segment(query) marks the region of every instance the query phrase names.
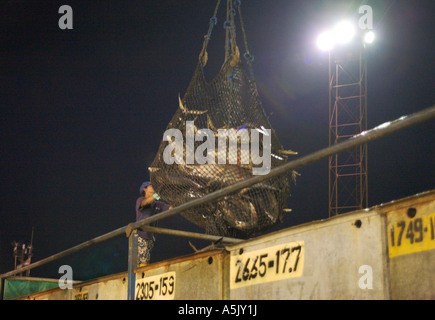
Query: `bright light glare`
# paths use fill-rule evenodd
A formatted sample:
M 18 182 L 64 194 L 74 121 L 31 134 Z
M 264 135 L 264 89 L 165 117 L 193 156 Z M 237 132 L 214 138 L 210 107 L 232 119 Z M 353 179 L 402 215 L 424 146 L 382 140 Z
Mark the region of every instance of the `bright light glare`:
M 317 45 L 321 51 L 329 51 L 333 48 L 334 44 L 334 37 L 332 33 L 333 32 L 327 31 L 319 35 L 318 39 L 317 40 Z
M 352 40 L 356 33 L 355 28 L 353 24 L 347 21 L 343 21 L 335 26 L 335 28 L 331 31 L 327 31 L 320 34 L 317 40 L 317 45 L 321 51 L 328 51 L 332 50 L 335 44 L 344 44 Z
M 367 32 L 364 36 L 364 41 L 365 43 L 370 44 L 374 42 L 375 36 L 375 35 L 373 31 L 371 31 Z
M 340 22 L 342 23 L 337 24 L 333 31 L 334 35 L 334 40 L 338 43 L 339 43 L 343 44 L 348 42 L 354 37 L 355 33 L 355 28 L 352 23 L 351 23 L 347 21 Z

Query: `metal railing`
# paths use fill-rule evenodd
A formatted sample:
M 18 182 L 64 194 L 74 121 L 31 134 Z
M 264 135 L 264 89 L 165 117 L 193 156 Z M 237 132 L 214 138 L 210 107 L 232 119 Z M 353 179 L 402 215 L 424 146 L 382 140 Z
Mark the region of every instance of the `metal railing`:
M 433 106 L 410 115 L 402 117 L 396 120 L 382 124 L 372 129 L 365 131 L 342 142 L 320 150 L 270 170 L 269 174 L 255 176 L 253 177 L 216 191 L 196 200 L 191 201 L 169 210 L 157 214 L 145 219 L 114 230 L 85 242 L 19 269 L 10 271 L 0 275 L 0 292 L 2 287 L 1 283 L 3 279 L 7 278 L 19 273 L 35 268 L 59 259 L 93 245 L 100 243 L 125 233 L 129 239 L 128 268 L 129 281 L 128 296 L 129 299 L 134 296 L 134 273 L 133 271 L 136 267 L 137 241 L 134 241 L 137 234 L 137 230 L 147 230 L 152 232 L 213 241 L 220 241 L 224 243 L 235 243 L 243 240 L 238 239 L 184 231 L 150 227 L 150 224 L 177 214 L 181 213 L 186 210 L 211 202 L 242 189 L 256 184 L 271 178 L 299 168 L 349 149 L 389 135 L 393 133 L 431 119 L 435 118 L 435 106 Z

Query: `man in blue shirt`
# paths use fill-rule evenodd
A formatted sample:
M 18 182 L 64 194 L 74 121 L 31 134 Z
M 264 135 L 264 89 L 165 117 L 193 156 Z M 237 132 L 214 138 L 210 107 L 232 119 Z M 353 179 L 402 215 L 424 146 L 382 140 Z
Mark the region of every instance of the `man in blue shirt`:
M 160 198 L 153 188 L 150 181 L 142 183 L 139 191 L 141 195 L 136 202 L 136 221 L 140 221 L 153 215 L 167 210 L 172 209 L 172 206 L 160 200 Z M 154 234 L 139 230 L 138 233 L 138 266 L 144 266 L 148 264 L 150 260 L 152 250 L 154 246 L 155 240 Z

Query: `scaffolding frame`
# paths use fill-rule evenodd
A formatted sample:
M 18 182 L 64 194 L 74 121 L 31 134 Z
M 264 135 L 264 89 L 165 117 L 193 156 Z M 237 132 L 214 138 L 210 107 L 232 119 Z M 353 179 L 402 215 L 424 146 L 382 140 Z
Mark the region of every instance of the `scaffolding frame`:
M 365 46 L 359 44 L 355 46 L 329 51 L 329 145 L 331 146 L 366 131 L 367 127 L 367 63 Z M 344 213 L 349 211 L 362 209 L 368 207 L 368 188 L 367 143 L 349 149 L 342 153 L 329 157 L 329 217 Z

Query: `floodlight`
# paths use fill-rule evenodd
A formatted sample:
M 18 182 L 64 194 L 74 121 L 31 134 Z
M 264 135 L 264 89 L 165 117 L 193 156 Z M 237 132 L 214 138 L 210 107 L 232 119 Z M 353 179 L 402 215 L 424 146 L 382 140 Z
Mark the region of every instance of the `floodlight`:
M 329 51 L 333 48 L 334 44 L 334 37 L 332 33 L 333 32 L 327 31 L 320 34 L 317 39 L 317 45 L 321 51 Z
M 375 36 L 375 35 L 373 31 L 368 31 L 364 36 L 364 41 L 365 43 L 370 44 L 374 42 Z
M 334 36 L 334 40 L 335 42 L 343 44 L 348 42 L 354 37 L 355 33 L 355 28 L 353 24 L 348 21 L 343 21 L 336 25 L 336 26 L 333 30 Z

